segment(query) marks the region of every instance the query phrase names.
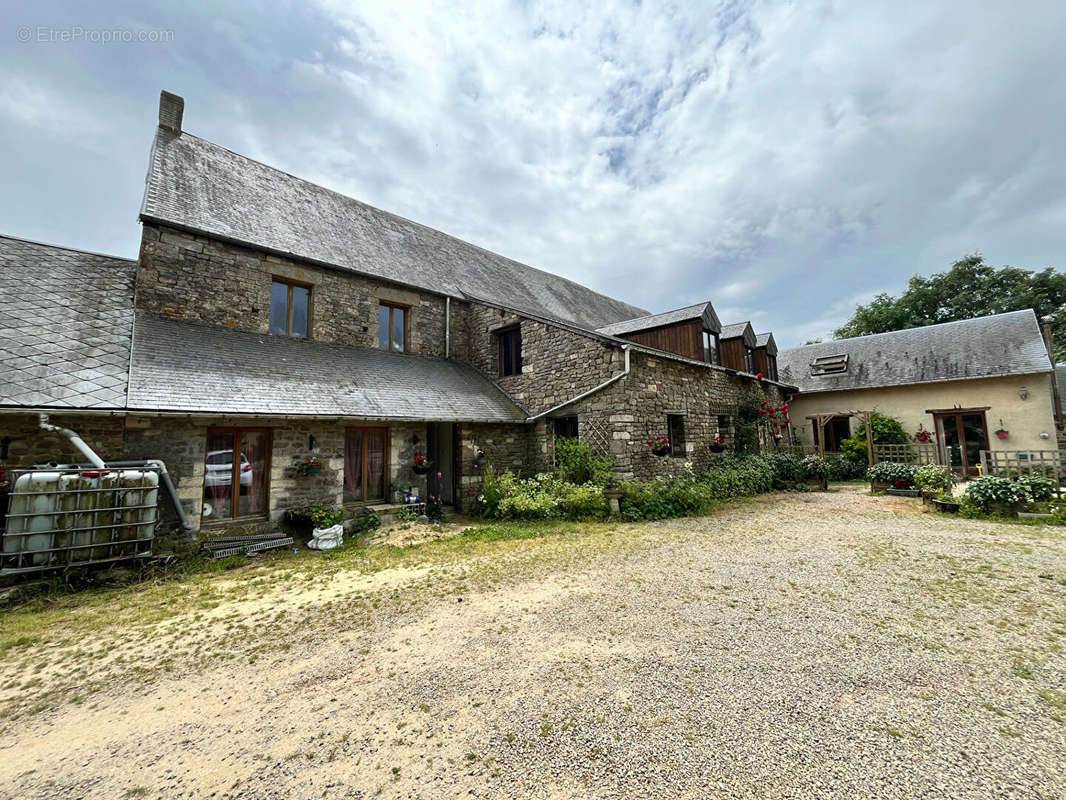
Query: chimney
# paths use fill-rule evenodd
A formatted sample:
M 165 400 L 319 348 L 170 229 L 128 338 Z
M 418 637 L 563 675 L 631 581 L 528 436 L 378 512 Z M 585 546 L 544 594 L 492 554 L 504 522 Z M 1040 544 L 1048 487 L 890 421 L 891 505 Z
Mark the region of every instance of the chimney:
M 159 113 L 159 126 L 176 135 L 181 133 L 184 104 L 183 98 L 164 90 L 160 92 Z

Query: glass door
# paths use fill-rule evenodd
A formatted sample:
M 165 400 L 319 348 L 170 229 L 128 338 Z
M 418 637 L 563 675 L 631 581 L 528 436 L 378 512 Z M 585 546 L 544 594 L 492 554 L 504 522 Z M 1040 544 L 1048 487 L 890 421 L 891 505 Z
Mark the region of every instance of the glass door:
M 936 429 L 939 443 L 946 456 L 948 465 L 966 475 L 977 474 L 981 451 L 988 449 L 987 428 L 984 411 L 979 412 L 935 413 Z
M 205 469 L 202 517 L 205 522 L 252 516 L 264 516 L 267 512 L 270 436 L 267 429 L 216 428 L 208 430 Z
M 344 500 L 345 504 L 384 501 L 387 493 L 387 482 L 386 469 L 388 461 L 388 428 L 350 428 L 346 432 L 344 467 Z

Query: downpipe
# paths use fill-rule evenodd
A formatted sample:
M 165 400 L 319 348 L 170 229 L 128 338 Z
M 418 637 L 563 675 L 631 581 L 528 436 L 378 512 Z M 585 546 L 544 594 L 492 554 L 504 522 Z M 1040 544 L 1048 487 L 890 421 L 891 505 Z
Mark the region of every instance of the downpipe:
M 39 424 L 41 429 L 57 433 L 67 438 L 78 451 L 87 458 L 90 463 L 98 469 L 105 469 L 105 463 L 83 440 L 77 433 L 69 429 L 48 423 L 49 415 L 42 412 L 39 416 Z
M 526 423 L 530 423 L 555 412 L 563 408 L 597 393 L 630 374 L 631 366 L 629 345 L 622 345 L 624 356 L 624 368 L 622 372 L 615 375 L 595 387 L 584 392 L 545 411 L 526 418 Z

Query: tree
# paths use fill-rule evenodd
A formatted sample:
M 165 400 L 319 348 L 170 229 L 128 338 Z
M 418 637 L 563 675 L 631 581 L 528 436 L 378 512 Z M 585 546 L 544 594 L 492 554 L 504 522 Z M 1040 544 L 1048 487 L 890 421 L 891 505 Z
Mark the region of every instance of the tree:
M 898 298 L 883 292 L 866 305 L 859 305 L 850 319 L 833 333 L 838 339 L 904 329 L 1032 308 L 1039 318 L 1052 313 L 1057 318 L 1054 326 L 1056 361 L 1066 360 L 1066 276 L 1049 267 L 1037 272 L 1008 266 L 997 269 L 985 263 L 981 254 L 971 254 L 955 262 L 950 270 L 927 277 L 916 275 L 911 278 L 905 291 Z

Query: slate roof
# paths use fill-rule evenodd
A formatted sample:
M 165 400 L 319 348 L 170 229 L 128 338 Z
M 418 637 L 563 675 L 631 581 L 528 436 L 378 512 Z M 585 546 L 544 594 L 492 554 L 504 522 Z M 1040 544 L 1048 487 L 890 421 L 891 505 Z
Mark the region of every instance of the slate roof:
M 0 406 L 82 409 L 118 409 L 124 406 L 133 319 L 133 299 L 136 262 L 129 260 L 13 238 L 0 235 Z
M 721 341 L 736 338 L 743 338 L 746 345 L 752 347 L 756 347 L 756 337 L 749 321 L 739 323 L 735 323 L 723 326 L 719 337 Z
M 756 348 L 766 348 L 769 355 L 776 355 L 778 351 L 772 332 L 756 334 Z
M 619 336 L 639 331 L 652 329 L 695 319 L 702 319 L 706 327 L 714 332 L 718 332 L 721 327 L 721 323 L 710 302 L 704 302 L 682 308 L 657 314 L 646 315 L 600 327 L 597 331 L 606 335 Z
M 576 283 L 507 258 L 296 177 L 184 132 L 179 135 L 158 127 L 152 150 L 141 216 L 144 220 L 159 222 L 288 255 L 458 297 L 470 294 L 592 328 L 647 314 L 645 310 L 608 297 Z
M 1050 372 L 1051 365 L 1035 314 L 1031 309 L 979 318 L 827 342 L 783 350 L 778 355 L 779 379 L 798 386 L 802 392 L 840 391 L 964 379 Z M 814 377 L 810 375 L 810 362 L 817 358 L 844 354 L 848 356 L 847 372 Z
M 137 313 L 128 405 L 131 410 L 176 411 L 227 414 L 334 416 L 452 421 L 521 422 L 527 416 L 494 384 L 470 366 L 457 361 L 345 346 L 310 340 L 235 331 L 218 326 Z

